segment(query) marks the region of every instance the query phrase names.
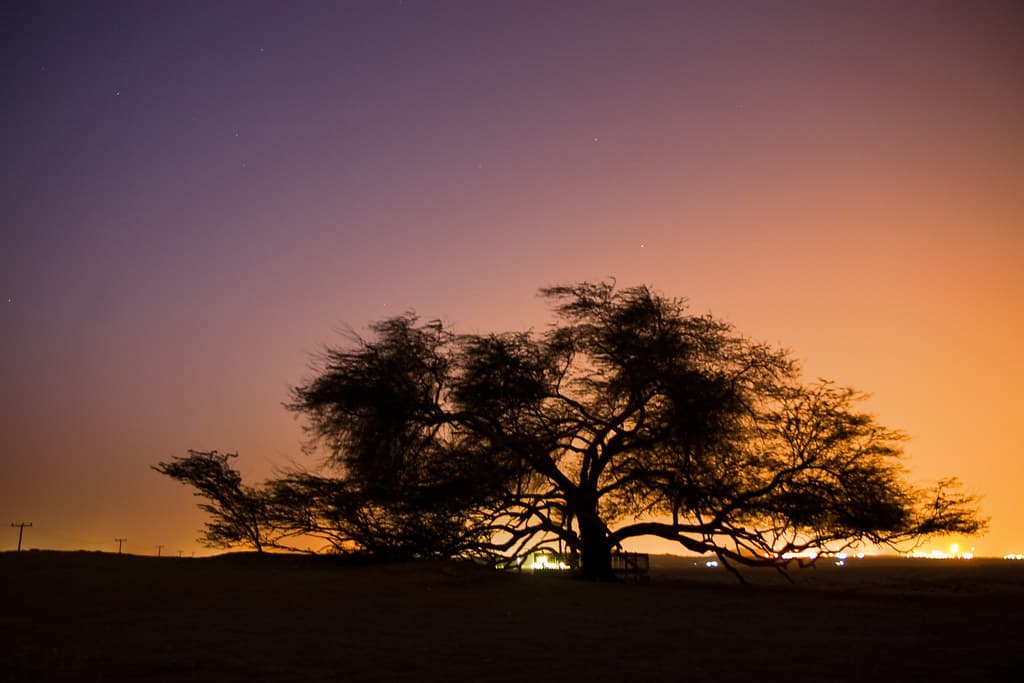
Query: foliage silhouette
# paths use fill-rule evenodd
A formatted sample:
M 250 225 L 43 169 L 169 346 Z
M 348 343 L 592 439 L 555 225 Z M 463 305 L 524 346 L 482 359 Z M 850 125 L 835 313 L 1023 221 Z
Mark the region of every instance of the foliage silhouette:
M 370 339 L 354 337 L 348 347 L 328 348 L 313 378 L 294 389 L 288 408 L 306 418 L 310 449 L 325 447 L 337 480 L 299 473 L 272 483 L 276 523 L 316 533 L 334 534 L 338 543 L 410 554 L 510 555 L 556 545 L 578 554 L 585 577 L 611 579 L 611 553 L 628 539 L 647 535 L 673 540 L 689 551 L 715 553 L 723 563 L 785 567 L 792 553 L 840 550 L 858 542 L 897 543 L 945 532 L 975 533 L 983 528 L 971 497 L 957 492 L 955 480 L 942 481 L 933 491 L 918 490 L 903 481 L 901 435 L 856 409 L 862 394 L 824 381 L 804 386 L 786 352 L 747 340 L 722 320 L 688 313 L 684 301 L 662 297 L 644 286 L 618 290 L 613 283 L 582 283 L 541 290 L 553 306 L 558 321 L 544 333 L 459 335 L 409 314 L 376 322 Z
M 210 503 L 201 503 L 197 506 L 211 515 L 211 519 L 205 525 L 201 541 L 210 547 L 228 547 L 240 544 L 249 545 L 260 553 L 268 543 L 271 526 L 268 513 L 266 494 L 262 490 L 243 485 L 241 474 L 230 466 L 229 459 L 237 457 L 237 453 L 206 452 L 189 450 L 187 457 L 175 457 L 169 462 L 161 462 L 152 469 L 196 488 L 195 495 L 206 498 Z
M 485 540 L 486 526 L 469 524 L 469 517 L 463 509 L 446 505 L 438 500 L 428 502 L 413 496 L 407 499 L 397 497 L 381 500 L 348 481 L 308 472 L 292 472 L 264 484 L 268 502 L 267 522 L 280 533 L 280 539 L 297 537 L 325 541 L 331 551 L 345 553 L 362 552 L 379 559 L 446 558 L 472 554 Z M 285 547 L 279 539 L 276 546 Z

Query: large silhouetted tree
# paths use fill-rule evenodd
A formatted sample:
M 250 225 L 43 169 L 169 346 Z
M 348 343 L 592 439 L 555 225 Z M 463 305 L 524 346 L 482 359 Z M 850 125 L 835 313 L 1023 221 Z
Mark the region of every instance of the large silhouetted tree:
M 541 290 L 554 306 L 557 322 L 544 333 L 458 335 L 408 314 L 373 324 L 372 336 L 326 352 L 313 378 L 295 389 L 288 407 L 306 417 L 311 447 L 324 446 L 340 478 L 281 481 L 282 500 L 302 499 L 302 486 L 317 486 L 309 526 L 335 526 L 347 540 L 357 519 L 364 541 L 451 553 L 513 554 L 556 542 L 579 554 L 585 576 L 610 578 L 612 551 L 629 538 L 657 535 L 694 552 L 714 552 L 725 563 L 783 566 L 791 552 L 837 550 L 856 542 L 894 543 L 938 532 L 976 532 L 982 527 L 970 497 L 958 493 L 950 480 L 927 492 L 907 485 L 900 465 L 902 436 L 857 409 L 859 393 L 824 382 L 804 386 L 786 353 L 748 340 L 723 321 L 689 313 L 683 301 L 662 297 L 645 287 L 616 289 L 612 283 L 585 283 Z

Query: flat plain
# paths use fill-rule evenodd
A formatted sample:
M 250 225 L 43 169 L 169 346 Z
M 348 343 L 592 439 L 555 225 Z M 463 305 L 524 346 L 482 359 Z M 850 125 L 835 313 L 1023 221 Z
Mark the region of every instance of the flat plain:
M 426 561 L 397 564 L 364 564 L 324 557 L 228 555 L 200 559 L 147 557 L 90 552 L 0 552 L 0 679 L 14 681 L 548 681 L 915 680 L 1015 680 L 1024 664 L 1024 563 L 1001 560 L 937 561 L 882 558 L 849 559 L 843 568 L 822 559 L 815 568 L 794 572 L 791 584 L 770 570 L 749 571 L 747 586 L 696 558 L 653 557 L 649 583 L 597 584 L 554 575 L 499 572 L 467 562 Z

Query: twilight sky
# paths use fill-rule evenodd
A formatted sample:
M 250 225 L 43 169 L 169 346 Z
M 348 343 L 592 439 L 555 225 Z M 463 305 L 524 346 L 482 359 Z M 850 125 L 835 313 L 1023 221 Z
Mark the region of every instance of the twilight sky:
M 993 519 L 987 536 L 955 540 L 985 556 L 1024 551 L 1024 396 L 1024 5 L 1018 2 L 401 2 L 33 2 L 5 3 L 0 18 L 3 95 L 0 276 L 0 523 L 31 521 L 26 547 L 114 549 L 119 536 L 134 553 L 204 552 L 194 540 L 204 518 L 189 490 L 149 469 L 189 448 L 239 451 L 241 470 L 254 482 L 293 462 L 315 464 L 300 452 L 301 424 L 282 408 L 290 387 L 308 377 L 311 353 L 343 339 L 336 332 L 410 309 L 466 332 L 543 327 L 550 319 L 535 290 L 544 285 L 614 276 L 621 285 L 646 284 L 732 322 L 746 335 L 793 349 L 808 378 L 827 377 L 874 394 L 867 409 L 910 435 L 908 465 L 916 482 L 957 474 Z M 10 529 L 2 549 L 14 547 L 18 530 Z

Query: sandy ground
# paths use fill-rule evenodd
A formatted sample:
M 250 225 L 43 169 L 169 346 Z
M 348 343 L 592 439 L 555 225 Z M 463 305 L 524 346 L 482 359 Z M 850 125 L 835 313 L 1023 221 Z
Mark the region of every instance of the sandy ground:
M 798 574 L 793 586 L 764 571 L 749 575 L 755 585 L 740 586 L 724 572 L 687 559 L 653 558 L 650 583 L 603 585 L 550 576 L 498 573 L 466 563 L 431 562 L 378 566 L 348 566 L 318 558 L 229 556 L 204 559 L 152 558 L 85 552 L 39 552 L 0 553 L 0 680 L 17 681 L 663 681 L 812 680 L 833 681 L 1016 680 L 1024 661 L 1024 562 L 990 561 L 950 562 L 862 560 L 841 568 L 827 565 Z

